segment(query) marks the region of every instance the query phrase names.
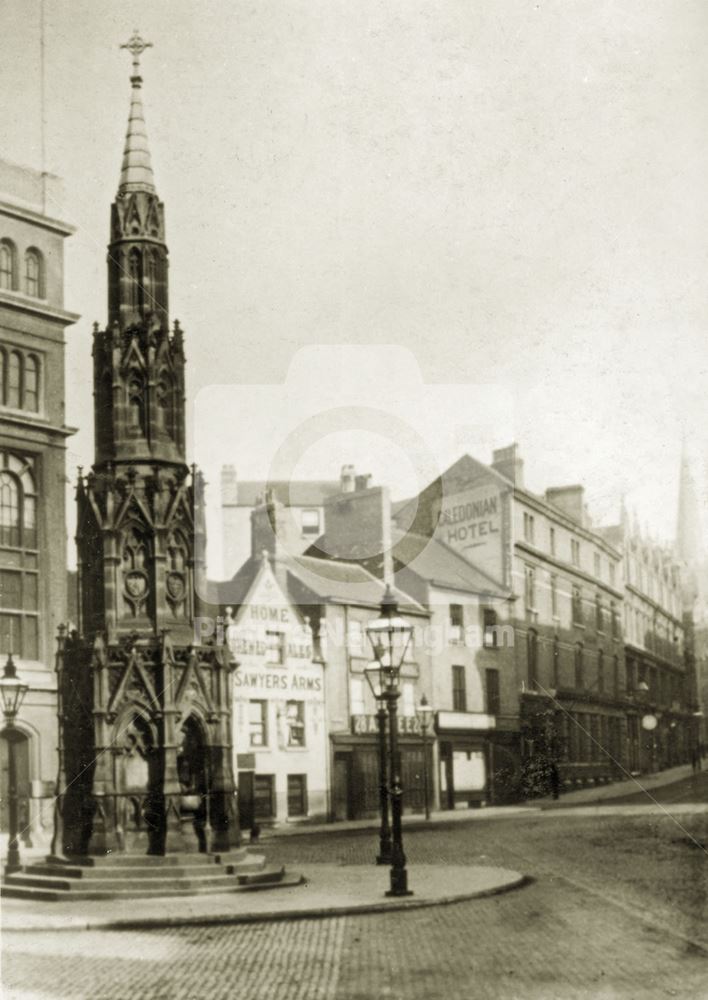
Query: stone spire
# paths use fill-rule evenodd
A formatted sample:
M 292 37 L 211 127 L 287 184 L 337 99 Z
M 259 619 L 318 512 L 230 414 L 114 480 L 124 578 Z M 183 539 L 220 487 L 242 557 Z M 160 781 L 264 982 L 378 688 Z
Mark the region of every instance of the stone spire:
M 692 474 L 685 439 L 682 447 L 680 473 L 676 545 L 677 554 L 682 561 L 689 565 L 694 565 L 702 561 L 704 555 L 698 498 L 694 480 Z
M 146 48 L 152 47 L 152 43 L 145 42 L 136 29 L 130 41 L 120 46 L 129 50 L 133 57 L 133 72 L 131 76 L 132 93 L 129 117 L 118 192 L 121 195 L 131 191 L 143 191 L 155 193 L 155 188 L 141 96 L 142 78 L 140 74 L 140 56 Z

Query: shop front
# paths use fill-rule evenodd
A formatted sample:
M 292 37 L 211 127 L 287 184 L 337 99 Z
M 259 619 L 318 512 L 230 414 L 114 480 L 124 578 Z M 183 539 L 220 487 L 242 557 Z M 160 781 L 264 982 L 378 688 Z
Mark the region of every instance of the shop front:
M 485 806 L 489 799 L 489 759 L 488 738 L 495 725 L 495 717 L 483 713 L 439 711 L 437 715 L 436 729 L 439 746 L 439 780 L 441 809 L 450 809 Z
M 377 715 L 352 715 L 350 732 L 331 735 L 332 767 L 332 820 L 356 819 L 376 816 L 379 811 L 379 752 Z M 429 735 L 424 738 L 418 717 L 414 715 L 398 715 L 398 728 L 404 812 L 421 813 L 425 811 L 425 790 L 427 785 L 429 807 L 433 802 L 433 738 Z
M 266 561 L 260 570 L 247 598 L 228 628 L 229 644 L 237 666 L 234 672 L 234 748 L 239 817 L 242 830 L 280 822 L 325 819 L 327 814 L 327 736 L 324 703 L 324 680 L 322 663 L 313 660 L 313 644 L 309 625 L 287 599 Z

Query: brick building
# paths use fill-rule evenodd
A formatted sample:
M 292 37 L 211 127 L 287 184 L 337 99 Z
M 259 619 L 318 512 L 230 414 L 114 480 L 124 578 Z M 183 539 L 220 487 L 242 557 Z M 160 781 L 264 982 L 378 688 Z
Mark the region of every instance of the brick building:
M 72 432 L 65 424 L 64 330 L 79 318 L 64 308 L 63 243 L 74 229 L 54 216 L 61 199 L 61 184 L 56 178 L 0 160 L 0 656 L 12 651 L 21 678 L 30 685 L 16 725 L 22 827 L 29 823 L 35 835 L 51 825 L 51 810 L 41 809 L 41 797 L 51 795 L 56 775 L 56 688 L 54 668 L 57 625 L 65 620 L 67 603 L 65 497 L 66 484 L 65 441 Z M 0 828 L 6 829 L 8 738 L 0 734 Z

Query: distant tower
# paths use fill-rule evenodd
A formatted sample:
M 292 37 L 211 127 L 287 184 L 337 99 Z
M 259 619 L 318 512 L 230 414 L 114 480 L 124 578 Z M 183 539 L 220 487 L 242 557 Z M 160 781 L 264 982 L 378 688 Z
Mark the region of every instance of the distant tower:
M 154 854 L 193 849 L 225 850 L 239 839 L 233 797 L 230 664 L 226 648 L 195 644 L 193 630 L 204 548 L 201 477 L 185 465 L 184 339 L 177 323 L 169 330 L 164 208 L 155 191 L 141 100 L 140 54 L 149 46 L 136 32 L 126 45 L 133 57 L 131 108 L 118 192 L 112 208 L 108 266 L 108 329 L 94 329 L 95 461 L 91 472 L 78 484 L 79 633 L 61 642 L 60 711 L 63 792 L 63 831 L 57 832 L 55 850 L 75 854 L 102 854 L 127 848 Z M 185 815 L 188 800 L 194 811 Z
M 684 566 L 684 605 L 687 609 L 693 606 L 699 596 L 701 575 L 705 561 L 705 554 L 698 497 L 691 469 L 686 444 L 684 440 L 681 456 L 676 543 L 676 554 Z

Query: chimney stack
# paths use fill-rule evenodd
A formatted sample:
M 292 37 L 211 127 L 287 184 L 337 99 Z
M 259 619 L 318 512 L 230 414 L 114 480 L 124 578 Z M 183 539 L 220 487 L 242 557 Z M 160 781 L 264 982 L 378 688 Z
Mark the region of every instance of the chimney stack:
M 355 468 L 352 464 L 342 465 L 340 477 L 341 491 L 343 493 L 350 493 L 356 491 L 355 472 Z
M 494 450 L 493 455 L 492 468 L 514 484 L 518 488 L 523 489 L 524 485 L 523 476 L 523 461 L 520 456 L 519 451 L 519 446 L 516 442 L 506 447 Z

